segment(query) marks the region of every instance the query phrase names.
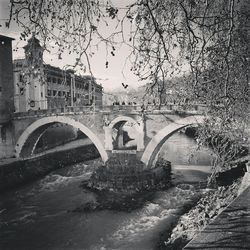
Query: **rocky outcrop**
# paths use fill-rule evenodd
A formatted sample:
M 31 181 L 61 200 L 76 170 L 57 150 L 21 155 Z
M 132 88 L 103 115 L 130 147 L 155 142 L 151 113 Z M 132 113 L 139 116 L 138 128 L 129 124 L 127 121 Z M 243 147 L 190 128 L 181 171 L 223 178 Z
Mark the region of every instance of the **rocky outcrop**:
M 162 188 L 170 186 L 171 166 L 170 162 L 162 159 L 158 160 L 154 168 L 150 169 L 146 169 L 143 163 L 137 159 L 135 154 L 118 153 L 112 155 L 107 162 L 105 166 L 100 167 L 95 171 L 86 185 L 90 188 L 100 190 L 107 190 L 117 192 L 137 192 L 145 190 L 149 190 Z

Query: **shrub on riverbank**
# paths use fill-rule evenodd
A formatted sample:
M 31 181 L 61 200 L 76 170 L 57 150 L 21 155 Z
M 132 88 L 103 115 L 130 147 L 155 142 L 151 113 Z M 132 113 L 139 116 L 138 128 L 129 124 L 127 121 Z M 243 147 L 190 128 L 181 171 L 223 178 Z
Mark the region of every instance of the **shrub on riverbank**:
M 182 216 L 173 230 L 171 235 L 168 240 L 164 242 L 164 246 L 160 249 L 181 249 L 198 233 L 219 214 L 237 197 L 237 193 L 242 179 L 239 179 L 232 184 L 233 185 L 219 187 L 215 189 L 207 191 L 203 197 L 198 201 L 197 205 L 193 208 L 187 213 Z

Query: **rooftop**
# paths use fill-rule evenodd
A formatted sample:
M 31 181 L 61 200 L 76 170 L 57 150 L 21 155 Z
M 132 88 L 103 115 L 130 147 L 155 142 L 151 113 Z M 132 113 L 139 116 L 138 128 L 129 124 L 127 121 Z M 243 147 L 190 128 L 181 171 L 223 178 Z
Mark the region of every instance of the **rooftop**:
M 16 39 L 3 35 L 0 34 L 0 40 L 14 40 Z

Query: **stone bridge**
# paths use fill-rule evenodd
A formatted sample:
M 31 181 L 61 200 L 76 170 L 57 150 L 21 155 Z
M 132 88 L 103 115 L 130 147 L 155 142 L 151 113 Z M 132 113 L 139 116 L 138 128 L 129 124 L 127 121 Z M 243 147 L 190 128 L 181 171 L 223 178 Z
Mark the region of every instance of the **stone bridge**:
M 111 154 L 117 153 L 128 152 L 136 154 L 138 159 L 142 161 L 146 167 L 151 167 L 156 156 L 164 142 L 176 131 L 188 126 L 202 122 L 206 111 L 206 106 L 202 105 L 191 105 L 187 106 L 173 105 L 166 105 L 159 108 L 152 106 L 148 106 L 145 110 L 138 106 L 127 106 L 110 106 L 94 107 L 90 106 L 82 107 L 71 107 L 59 109 L 31 111 L 23 113 L 15 113 L 13 117 L 13 123 L 15 147 L 15 156 L 24 158 L 32 156 L 39 140 L 48 128 L 53 124 L 62 123 L 70 125 L 78 129 L 82 132 L 91 140 L 98 150 L 104 163 L 107 161 Z M 130 134 L 132 130 L 134 145 L 133 150 L 125 145 L 125 141 L 132 141 L 132 139 L 125 135 L 124 130 L 124 125 L 129 126 Z

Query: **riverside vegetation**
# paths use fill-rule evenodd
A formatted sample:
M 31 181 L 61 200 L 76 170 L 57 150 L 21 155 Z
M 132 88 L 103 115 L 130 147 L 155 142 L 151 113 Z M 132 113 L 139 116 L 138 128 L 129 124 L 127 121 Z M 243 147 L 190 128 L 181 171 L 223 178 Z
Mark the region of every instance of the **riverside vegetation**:
M 181 249 L 198 233 L 207 225 L 213 220 L 237 197 L 237 193 L 241 182 L 241 177 L 232 184 L 228 186 L 223 186 L 216 189 L 210 189 L 206 190 L 203 196 L 191 210 L 185 214 L 181 216 L 168 239 L 163 240 L 159 249 Z

